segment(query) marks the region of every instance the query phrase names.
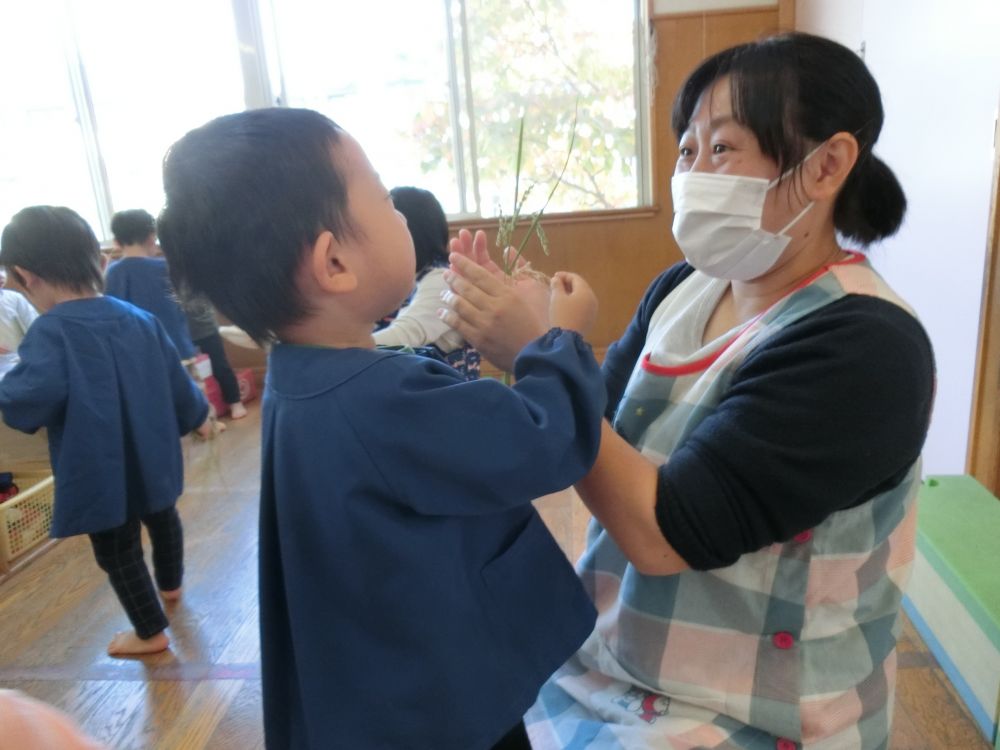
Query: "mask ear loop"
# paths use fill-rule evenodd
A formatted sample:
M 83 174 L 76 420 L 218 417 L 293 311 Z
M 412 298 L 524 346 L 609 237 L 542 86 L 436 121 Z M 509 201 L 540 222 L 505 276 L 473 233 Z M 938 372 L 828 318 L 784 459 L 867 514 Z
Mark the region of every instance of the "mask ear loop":
M 780 183 L 784 178 L 792 174 L 795 169 L 803 165 L 824 146 L 826 145 L 826 140 L 815 147 L 805 155 L 796 167 L 793 167 L 768 184 L 768 190 Z M 810 201 L 788 224 L 776 233 L 777 236 L 782 236 L 792 227 L 815 205 L 815 201 Z
M 794 217 L 786 226 L 776 233 L 778 236 L 783 235 L 793 226 L 815 205 L 815 201 L 810 201 L 797 216 Z
M 792 174 L 795 170 L 803 165 L 822 148 L 826 145 L 826 140 L 809 151 L 797 165 L 787 170 L 777 178 L 768 183 L 768 190 L 771 189 L 787 177 Z

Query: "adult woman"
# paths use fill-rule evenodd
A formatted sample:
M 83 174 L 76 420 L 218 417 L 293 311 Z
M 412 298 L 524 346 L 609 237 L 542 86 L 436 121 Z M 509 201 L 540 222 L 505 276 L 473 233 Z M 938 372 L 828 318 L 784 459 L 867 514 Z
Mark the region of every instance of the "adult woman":
M 578 569 L 599 610 L 598 627 L 578 654 L 549 680 L 525 721 L 535 748 L 879 748 L 887 745 L 891 719 L 899 604 L 912 557 L 919 461 L 933 396 L 933 356 L 922 326 L 859 253 L 842 249 L 838 236 L 865 246 L 892 234 L 901 222 L 906 200 L 892 172 L 871 153 L 884 119 L 878 87 L 858 57 L 833 41 L 793 33 L 726 50 L 703 62 L 689 77 L 674 102 L 673 125 L 681 149 L 673 180 L 674 234 L 687 259 L 653 281 L 624 337 L 610 348 L 604 367 L 614 428 L 605 423 L 599 462 L 576 488 L 597 519 Z M 484 271 L 457 257 L 454 311 L 445 316 L 491 360 L 509 351 L 494 323 L 517 298 Z

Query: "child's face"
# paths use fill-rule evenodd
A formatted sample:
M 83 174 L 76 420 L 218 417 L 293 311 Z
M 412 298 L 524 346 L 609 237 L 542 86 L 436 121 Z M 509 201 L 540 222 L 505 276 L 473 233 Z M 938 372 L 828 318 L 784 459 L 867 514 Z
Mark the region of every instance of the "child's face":
M 361 263 L 358 287 L 363 290 L 367 308 L 372 316 L 369 320 L 373 322 L 397 309 L 413 288 L 415 273 L 415 258 L 413 242 L 404 217 L 394 207 L 390 194 L 369 162 L 363 150 L 354 138 L 344 133 L 335 149 L 333 158 L 344 176 L 348 195 L 348 213 L 358 235 L 353 242 L 359 247 Z

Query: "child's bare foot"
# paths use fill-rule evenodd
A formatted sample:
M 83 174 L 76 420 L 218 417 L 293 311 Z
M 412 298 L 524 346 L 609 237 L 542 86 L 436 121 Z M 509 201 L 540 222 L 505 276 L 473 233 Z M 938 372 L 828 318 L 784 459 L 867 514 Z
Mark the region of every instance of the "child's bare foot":
M 195 430 L 194 435 L 199 439 L 205 441 L 213 439 L 217 435 L 226 430 L 226 424 L 213 417 L 209 417 L 204 423 Z
M 182 592 L 182 588 L 178 586 L 178 588 L 171 590 L 166 591 L 162 590 L 160 591 L 160 595 L 164 601 L 171 602 L 177 601 L 181 598 Z
M 230 405 L 230 418 L 234 419 L 241 419 L 247 416 L 247 411 L 242 402 L 237 402 Z
M 109 645 L 107 651 L 110 656 L 121 657 L 156 653 L 166 650 L 169 645 L 169 639 L 165 632 L 161 632 L 147 639 L 142 639 L 133 631 L 124 631 L 116 634 Z

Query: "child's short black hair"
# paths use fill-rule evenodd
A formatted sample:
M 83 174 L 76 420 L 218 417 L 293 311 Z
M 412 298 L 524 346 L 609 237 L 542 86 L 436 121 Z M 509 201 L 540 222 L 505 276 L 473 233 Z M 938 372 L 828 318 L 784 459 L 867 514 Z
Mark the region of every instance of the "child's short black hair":
M 394 187 L 390 192 L 394 206 L 406 219 L 414 244 L 416 263 L 416 272 L 418 276 L 430 266 L 447 263 L 449 231 L 446 215 L 440 203 L 430 191 L 410 186 Z
M 220 117 L 188 133 L 170 148 L 165 158 L 163 170 L 166 205 L 158 220 L 159 238 L 178 293 L 207 296 L 219 311 L 260 343 L 274 341 L 282 330 L 306 316 L 310 311 L 298 288 L 297 275 L 304 253 L 326 229 L 340 240 L 353 232 L 348 212 L 347 187 L 334 162 L 334 148 L 342 131 L 333 121 L 313 110 L 274 108 L 253 110 Z
M 148 212 L 142 209 L 130 209 L 115 213 L 111 222 L 111 230 L 114 238 L 121 246 L 142 244 L 157 231 L 154 217 Z
M 50 284 L 71 289 L 78 292 L 90 291 L 103 292 L 104 281 L 99 243 L 89 224 L 74 211 L 66 207 L 32 206 L 19 211 L 4 229 L 0 241 L 0 263 L 17 279 L 16 266 L 28 270 Z

